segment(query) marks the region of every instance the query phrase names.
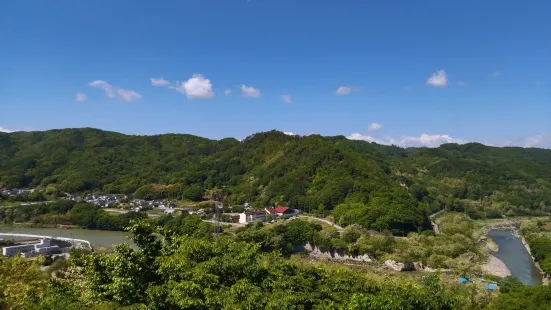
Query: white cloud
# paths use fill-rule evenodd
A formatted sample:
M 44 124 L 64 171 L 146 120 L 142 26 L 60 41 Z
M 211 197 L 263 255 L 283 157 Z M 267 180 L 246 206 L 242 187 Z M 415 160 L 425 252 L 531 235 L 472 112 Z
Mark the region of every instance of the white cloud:
M 292 103 L 291 96 L 287 95 L 282 95 L 281 98 L 281 100 L 285 103 L 289 104 Z
M 551 148 L 551 134 L 538 134 L 540 135 L 529 136 L 531 137 L 518 138 L 495 145 L 497 146 L 518 146 L 526 148 Z
M 154 86 L 167 86 L 171 83 L 167 80 L 166 80 L 162 77 L 158 78 L 150 78 L 151 84 Z
M 447 87 L 448 80 L 446 74 L 444 70 L 440 70 L 432 74 L 432 76 L 428 78 L 426 83 L 434 87 L 443 88 Z
M 460 87 L 467 87 L 468 85 L 468 83 L 464 81 L 459 81 L 458 84 Z
M 75 100 L 81 102 L 85 101 L 87 98 L 88 97 L 84 94 L 80 92 L 77 92 L 76 95 Z
M 389 137 L 384 139 L 378 139 L 371 136 L 365 136 L 359 133 L 354 133 L 346 137 L 351 140 L 361 140 L 386 145 L 394 145 L 404 147 L 437 147 L 442 144 L 449 143 L 457 143 L 462 144 L 467 142 L 466 140 L 454 138 L 448 135 L 431 135 L 423 133 L 419 137 L 407 136 L 397 139 Z
M 380 140 L 378 140 L 375 138 L 371 136 L 366 136 L 359 133 L 353 133 L 345 138 L 352 140 L 361 140 L 369 142 L 373 142 L 381 144 L 385 144 L 386 143 L 381 143 Z
M 260 90 L 257 89 L 252 86 L 247 86 L 243 84 L 242 86 L 241 84 L 241 89 L 242 93 L 245 97 L 256 98 L 260 97 Z
M 136 92 L 132 90 L 128 90 L 121 88 L 113 86 L 105 81 L 100 80 L 96 80 L 89 83 L 88 85 L 92 87 L 98 88 L 103 90 L 109 98 L 120 99 L 128 102 L 141 99 L 143 97 Z
M 339 87 L 338 87 L 335 93 L 337 95 L 346 95 L 351 93 L 352 92 L 352 88 L 348 86 L 341 86 Z
M 373 131 L 378 130 L 382 128 L 382 125 L 377 123 L 372 123 L 368 126 L 368 130 L 372 130 Z
M 8 133 L 15 132 L 14 130 L 10 130 L 6 128 L 0 126 L 0 132 L 4 133 Z
M 295 133 L 291 132 L 283 132 L 285 135 L 293 136 L 297 135 Z
M 231 94 L 231 90 L 230 89 L 226 89 L 224 92 L 225 95 L 230 95 Z
M 194 74 L 192 77 L 185 82 L 183 82 L 177 87 L 175 87 L 176 90 L 185 94 L 186 94 L 187 98 L 192 99 L 212 99 L 215 95 L 212 89 L 212 85 L 210 80 L 198 74 Z
M 501 74 L 501 72 L 500 71 L 496 71 L 492 73 L 492 77 L 496 78 L 500 76 Z

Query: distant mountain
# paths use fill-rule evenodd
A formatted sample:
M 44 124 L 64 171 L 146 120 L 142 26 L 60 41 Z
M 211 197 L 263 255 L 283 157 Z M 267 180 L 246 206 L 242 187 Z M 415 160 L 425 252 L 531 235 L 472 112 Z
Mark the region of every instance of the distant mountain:
M 451 209 L 464 210 L 474 217 L 497 216 L 504 214 L 544 214 L 551 211 L 551 150 L 489 147 L 474 143 L 461 145 L 448 144 L 435 148 L 402 148 L 346 139 L 342 136 L 324 137 L 318 135 L 302 136 L 290 136 L 278 131 L 271 131 L 254 134 L 241 141 L 230 138 L 217 141 L 185 134 L 168 134 L 152 136 L 134 136 L 88 128 L 28 132 L 0 133 L 0 187 L 42 187 L 51 192 L 98 191 L 112 193 L 132 193 L 142 186 L 154 184 L 179 184 L 201 189 L 207 195 L 214 195 L 233 203 L 255 202 L 259 205 L 288 204 L 296 208 L 326 213 L 341 204 L 335 214 L 340 222 L 357 222 L 375 228 L 377 219 L 389 216 L 396 218 L 402 211 L 392 213 L 393 203 L 413 212 L 412 217 L 416 217 L 415 224 L 408 223 L 406 231 L 426 227 L 426 216 L 429 212 L 446 207 Z M 355 213 L 359 208 L 371 210 L 369 216 L 364 212 Z M 391 230 L 403 224 L 392 224 Z

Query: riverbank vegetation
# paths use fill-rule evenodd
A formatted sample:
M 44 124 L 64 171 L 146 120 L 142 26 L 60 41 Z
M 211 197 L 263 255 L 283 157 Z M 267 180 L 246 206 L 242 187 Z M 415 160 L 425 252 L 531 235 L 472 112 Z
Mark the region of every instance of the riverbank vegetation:
M 0 207 L 0 216 L 2 223 L 10 225 L 17 224 L 29 225 L 36 227 L 77 226 L 87 229 L 92 229 L 122 231 L 127 227 L 132 219 L 143 218 L 147 217 L 144 213 L 130 212 L 122 214 L 112 214 L 97 206 L 81 202 L 77 203 L 69 200 L 59 200 L 57 201 L 30 205 L 8 206 Z
M 534 259 L 539 265 L 541 269 L 546 275 L 548 278 L 551 274 L 551 218 L 542 218 L 536 219 L 526 220 L 522 222 L 521 231 L 525 239 L 529 246 L 532 255 Z
M 431 232 L 419 233 L 411 233 L 406 237 L 395 237 L 389 231 L 383 232 L 369 231 L 358 225 L 351 225 L 340 231 L 333 227 L 299 219 L 286 223 L 278 223 L 271 225 L 266 225 L 259 223 L 241 228 L 236 231 L 237 240 L 258 243 L 263 251 L 279 251 L 285 255 L 304 250 L 304 245 L 307 243 L 323 252 L 335 251 L 352 256 L 359 256 L 366 255 L 379 264 L 387 260 L 391 260 L 412 266 L 416 264 L 418 268 L 430 267 L 434 269 L 449 269 L 455 271 L 459 274 L 481 274 L 479 266 L 487 260 L 485 247 L 476 244 L 481 234 L 474 222 L 465 215 L 460 213 L 447 213 L 438 217 L 437 222 L 440 227 L 441 233 L 435 234 Z

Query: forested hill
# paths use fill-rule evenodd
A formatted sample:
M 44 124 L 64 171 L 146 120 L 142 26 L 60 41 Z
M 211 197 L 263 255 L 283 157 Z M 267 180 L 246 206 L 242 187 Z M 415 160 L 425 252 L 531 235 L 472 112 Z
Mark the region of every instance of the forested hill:
M 132 193 L 142 186 L 153 184 L 179 184 L 184 187 L 200 188 L 207 196 L 216 195 L 233 203 L 255 202 L 260 205 L 277 204 L 288 204 L 300 209 L 314 209 L 322 213 L 334 209 L 334 216 L 341 222 L 359 222 L 368 227 L 406 226 L 410 229 L 423 223 L 428 212 L 445 207 L 467 211 L 473 216 L 494 216 L 502 214 L 529 214 L 550 212 L 551 206 L 551 150 L 515 148 L 496 148 L 473 143 L 464 145 L 448 144 L 435 149 L 417 148 L 408 149 L 349 140 L 344 137 L 289 136 L 277 131 L 254 134 L 242 141 L 230 138 L 217 141 L 184 134 L 168 134 L 152 136 L 133 136 L 86 128 L 30 132 L 0 133 L 0 187 L 42 187 L 52 192 L 99 191 L 113 193 Z M 397 223 L 388 224 L 390 218 Z

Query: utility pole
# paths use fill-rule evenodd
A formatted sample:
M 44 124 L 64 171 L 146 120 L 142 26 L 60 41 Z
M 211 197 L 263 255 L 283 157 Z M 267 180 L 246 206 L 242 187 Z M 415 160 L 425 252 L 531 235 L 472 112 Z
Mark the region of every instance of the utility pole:
M 215 231 L 214 233 L 215 237 L 218 237 L 219 233 L 222 231 L 219 218 L 220 212 L 218 206 L 219 201 L 216 198 L 215 207 L 215 216 L 214 214 L 215 220 L 214 218 L 215 224 Z

